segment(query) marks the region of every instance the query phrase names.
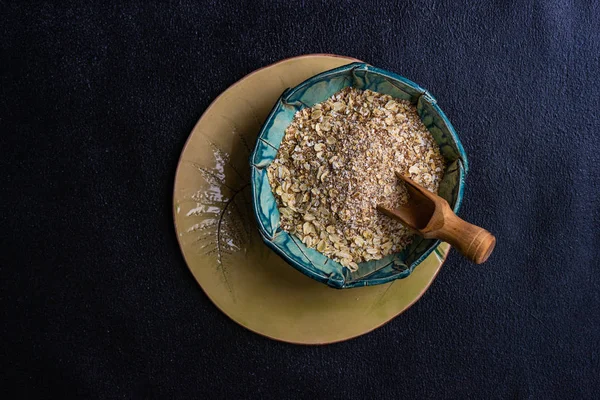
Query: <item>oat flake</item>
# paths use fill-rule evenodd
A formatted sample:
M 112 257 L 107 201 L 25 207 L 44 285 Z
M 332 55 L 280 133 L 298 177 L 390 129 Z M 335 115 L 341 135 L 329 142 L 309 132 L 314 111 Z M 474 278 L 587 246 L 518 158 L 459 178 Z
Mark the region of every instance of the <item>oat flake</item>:
M 397 170 L 436 194 L 445 166 L 438 146 L 418 116 L 416 108 L 407 101 L 395 99 L 388 95 L 347 87 L 324 102 L 297 112 L 286 132 L 276 158 L 266 171 L 280 211 L 282 228 L 295 235 L 304 243 L 352 270 L 356 270 L 360 262 L 378 259 L 401 250 L 409 243 L 411 234 L 398 222 L 378 212 L 375 205 L 397 206 L 407 201 L 407 191 L 393 173 Z

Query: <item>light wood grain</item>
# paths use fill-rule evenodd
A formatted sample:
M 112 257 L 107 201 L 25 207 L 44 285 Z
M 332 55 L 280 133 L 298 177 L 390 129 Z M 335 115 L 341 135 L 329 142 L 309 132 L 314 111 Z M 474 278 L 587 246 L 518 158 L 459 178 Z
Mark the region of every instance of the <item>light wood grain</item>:
M 481 264 L 489 258 L 496 244 L 496 238 L 488 231 L 478 226 L 468 223 L 455 214 L 446 200 L 422 187 L 407 177 L 396 173 L 399 179 L 405 182 L 410 197 L 408 203 L 395 209 L 379 206 L 378 209 L 385 214 L 400 221 L 412 230 L 427 239 L 437 239 L 447 242 L 474 263 Z

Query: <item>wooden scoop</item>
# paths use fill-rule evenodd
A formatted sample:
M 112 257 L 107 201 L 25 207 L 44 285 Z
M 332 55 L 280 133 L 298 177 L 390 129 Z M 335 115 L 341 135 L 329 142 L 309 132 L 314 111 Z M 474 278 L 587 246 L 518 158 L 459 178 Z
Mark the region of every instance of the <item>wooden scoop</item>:
M 438 239 L 447 242 L 474 263 L 480 264 L 486 261 L 494 249 L 496 242 L 495 237 L 485 229 L 471 224 L 458 217 L 452 210 L 446 200 L 422 187 L 410 179 L 396 172 L 397 177 L 405 182 L 409 196 L 408 203 L 396 209 L 392 209 L 379 205 L 377 206 L 378 210 L 390 217 L 398 220 L 415 232 L 427 239 Z

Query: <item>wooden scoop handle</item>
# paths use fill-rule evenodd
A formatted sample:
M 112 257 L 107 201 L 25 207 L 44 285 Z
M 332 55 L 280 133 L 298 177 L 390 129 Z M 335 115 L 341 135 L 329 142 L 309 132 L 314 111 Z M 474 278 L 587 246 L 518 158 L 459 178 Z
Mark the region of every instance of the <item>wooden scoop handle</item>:
M 447 242 L 474 263 L 480 264 L 486 261 L 494 249 L 496 242 L 495 237 L 488 231 L 463 220 L 455 214 L 445 199 L 429 191 L 415 182 L 396 171 L 398 178 L 405 182 L 407 190 L 410 196 L 408 204 L 396 209 L 390 209 L 381 205 L 377 208 L 386 215 L 400 221 L 406 226 L 417 233 L 428 239 L 439 239 Z
M 476 264 L 480 264 L 486 261 L 492 252 L 496 243 L 496 239 L 491 233 L 484 229 L 475 225 L 469 223 L 452 213 L 446 213 L 444 216 L 444 225 L 439 229 L 424 236 L 429 236 L 437 238 L 447 242 L 454 247 L 467 258 Z

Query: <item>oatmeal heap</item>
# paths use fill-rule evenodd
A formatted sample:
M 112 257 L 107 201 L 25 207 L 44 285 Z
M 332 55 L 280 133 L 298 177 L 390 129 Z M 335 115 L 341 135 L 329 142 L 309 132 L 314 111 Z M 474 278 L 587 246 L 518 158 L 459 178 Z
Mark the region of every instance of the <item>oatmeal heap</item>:
M 346 88 L 324 102 L 297 112 L 286 132 L 276 158 L 268 169 L 268 177 L 279 207 L 282 228 L 295 235 L 304 243 L 352 270 L 356 270 L 359 262 L 378 259 L 401 250 L 409 243 L 410 232 L 398 222 L 376 211 L 377 204 L 395 207 L 407 201 L 407 191 L 394 174 L 397 170 L 436 194 L 444 171 L 444 163 L 438 146 L 419 118 L 415 107 L 408 102 L 370 91 Z

